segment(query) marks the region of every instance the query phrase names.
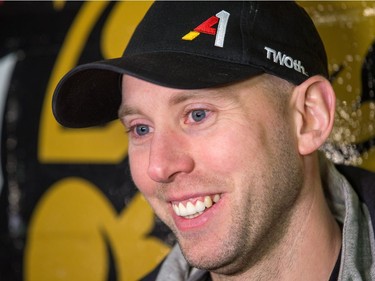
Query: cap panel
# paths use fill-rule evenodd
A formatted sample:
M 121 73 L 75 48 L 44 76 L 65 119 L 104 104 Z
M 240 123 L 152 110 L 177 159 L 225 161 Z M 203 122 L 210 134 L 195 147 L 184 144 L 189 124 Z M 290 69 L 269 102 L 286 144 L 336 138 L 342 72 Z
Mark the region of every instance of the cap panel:
M 263 72 L 261 69 L 240 64 L 230 63 L 223 63 L 217 60 L 193 55 L 184 53 L 162 52 L 156 53 L 149 53 L 131 56 L 126 59 L 125 64 L 127 65 L 125 73 L 162 86 L 183 89 L 196 89 L 213 87 L 242 80 L 252 76 L 257 75 Z
M 256 12 L 250 10 L 254 7 L 250 7 L 249 17 L 245 26 L 247 36 L 245 42 L 249 57 L 246 59 L 254 64 L 262 66 L 265 72 L 278 76 L 295 84 L 299 84 L 305 80 L 310 76 L 318 74 L 328 77 L 327 64 L 324 47 L 316 31 L 313 23 L 304 10 L 293 2 L 277 1 L 279 2 L 259 1 Z
M 233 5 L 232 1 L 225 1 L 217 2 L 213 1 L 191 2 L 186 2 L 182 1 L 177 4 L 171 1 L 161 1 L 155 3 L 150 9 L 143 20 L 137 28 L 130 43 L 124 53 L 124 56 L 130 56 L 136 54 L 154 52 L 175 52 L 188 53 L 235 63 L 243 63 L 242 50 L 242 38 L 240 24 L 242 6 L 242 2 L 237 2 L 237 5 Z M 206 34 L 200 31 L 198 36 L 192 40 L 183 40 L 182 38 L 204 22 L 212 17 L 216 17 L 222 11 L 226 11 L 229 15 L 225 29 L 222 33 L 223 39 L 223 47 L 219 47 L 215 46 L 215 40 L 218 35 L 218 26 L 212 27 L 217 34 Z

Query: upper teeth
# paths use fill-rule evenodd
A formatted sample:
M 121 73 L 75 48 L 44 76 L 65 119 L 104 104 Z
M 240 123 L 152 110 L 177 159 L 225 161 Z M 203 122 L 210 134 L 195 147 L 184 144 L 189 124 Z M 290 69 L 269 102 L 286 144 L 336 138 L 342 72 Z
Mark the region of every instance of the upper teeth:
M 217 194 L 212 197 L 210 196 L 205 196 L 201 202 L 201 200 L 197 200 L 194 205 L 191 201 L 187 202 L 186 206 L 181 203 L 174 203 L 172 204 L 174 212 L 179 216 L 182 216 L 186 218 L 193 218 L 198 216 L 203 213 L 204 210 L 210 208 L 214 203 L 218 202 L 220 198 L 220 194 Z

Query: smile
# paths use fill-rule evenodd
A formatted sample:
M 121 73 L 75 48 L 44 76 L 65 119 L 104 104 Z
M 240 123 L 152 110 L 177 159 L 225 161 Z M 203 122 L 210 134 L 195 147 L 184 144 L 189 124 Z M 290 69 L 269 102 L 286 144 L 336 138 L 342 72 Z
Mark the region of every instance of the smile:
M 180 202 L 176 202 L 172 203 L 172 206 L 174 211 L 177 216 L 180 216 L 185 218 L 190 219 L 197 217 L 202 214 L 205 210 L 210 208 L 221 199 L 219 194 L 215 194 L 215 195 L 203 197 L 201 200 L 199 199 L 194 203 L 190 201 L 185 201 L 185 203 Z

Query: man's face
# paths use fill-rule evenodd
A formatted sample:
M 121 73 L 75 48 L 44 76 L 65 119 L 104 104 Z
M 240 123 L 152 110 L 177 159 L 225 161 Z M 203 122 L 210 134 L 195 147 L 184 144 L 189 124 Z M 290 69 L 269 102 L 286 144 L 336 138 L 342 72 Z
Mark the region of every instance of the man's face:
M 264 84 L 267 76 L 261 76 L 226 87 L 200 90 L 180 90 L 162 87 L 125 75 L 123 79 L 123 102 L 120 111 L 121 120 L 129 131 L 129 158 L 132 176 L 136 185 L 151 205 L 157 214 L 173 231 L 187 260 L 194 266 L 219 273 L 230 274 L 243 271 L 263 257 L 282 239 L 294 206 L 301 189 L 303 179 L 300 160 L 297 151 L 288 110 L 281 111 L 275 96 Z

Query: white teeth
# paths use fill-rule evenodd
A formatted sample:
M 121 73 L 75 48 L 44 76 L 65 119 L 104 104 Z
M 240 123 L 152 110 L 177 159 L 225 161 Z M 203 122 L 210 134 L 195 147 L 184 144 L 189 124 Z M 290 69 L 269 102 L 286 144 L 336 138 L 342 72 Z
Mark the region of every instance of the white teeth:
M 213 204 L 218 202 L 220 200 L 220 196 L 221 195 L 217 194 L 212 198 L 211 196 L 205 196 L 204 198 L 204 202 L 203 202 L 199 200 L 196 201 L 195 206 L 192 202 L 188 202 L 185 207 L 181 202 L 178 204 L 172 204 L 173 209 L 176 214 L 176 215 L 184 217 L 189 219 L 194 218 L 200 215 L 205 211 L 203 210 L 210 208 Z
M 188 215 L 192 215 L 196 213 L 196 210 L 194 205 L 190 202 L 188 202 L 186 206 L 187 214 Z
M 188 216 L 187 211 L 185 207 L 182 203 L 179 203 L 178 207 L 180 211 L 180 216 L 187 216 L 187 214 Z
M 178 206 L 173 204 L 173 208 L 175 212 L 179 217 L 180 215 L 180 211 Z
M 210 208 L 213 204 L 212 200 L 210 196 L 206 196 L 204 199 L 204 204 L 206 208 Z
M 203 212 L 204 211 L 206 207 L 204 203 L 198 200 L 196 204 L 195 208 L 198 213 L 201 212 Z
M 191 219 L 197 217 L 203 213 L 204 212 L 200 212 L 198 213 L 197 213 L 193 215 L 186 216 L 186 218 Z

